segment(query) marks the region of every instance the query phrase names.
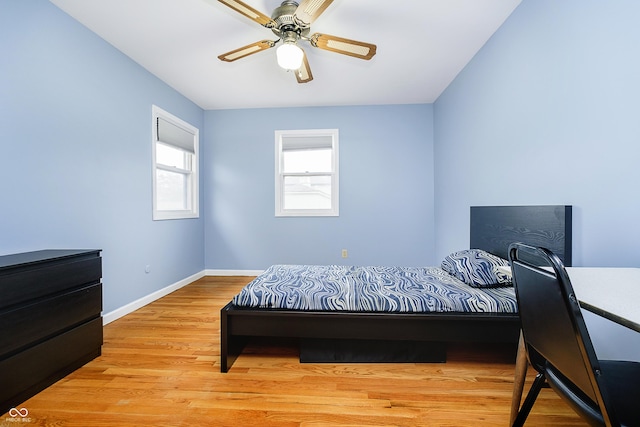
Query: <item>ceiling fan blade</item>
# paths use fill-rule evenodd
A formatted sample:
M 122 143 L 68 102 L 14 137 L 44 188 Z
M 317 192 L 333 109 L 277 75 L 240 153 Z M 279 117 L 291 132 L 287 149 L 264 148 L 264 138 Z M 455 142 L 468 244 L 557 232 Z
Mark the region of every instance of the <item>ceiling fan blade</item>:
M 310 82 L 313 78 L 307 58 L 306 53 L 303 56 L 303 62 L 300 68 L 295 71 L 296 78 L 299 83 L 305 83 Z
M 308 28 L 324 11 L 334 0 L 302 0 L 299 5 L 294 14 L 294 20 L 301 28 Z
M 371 59 L 376 53 L 376 45 L 325 34 L 315 33 L 309 39 L 312 46 L 322 49 L 347 55 L 366 60 Z
M 219 59 L 226 62 L 232 62 L 236 60 L 275 46 L 276 42 L 269 40 L 264 40 L 245 46 L 218 56 L 218 60 Z
M 267 28 L 274 28 L 278 25 L 270 17 L 258 11 L 250 6 L 239 0 L 217 0 L 220 2 L 248 18 Z

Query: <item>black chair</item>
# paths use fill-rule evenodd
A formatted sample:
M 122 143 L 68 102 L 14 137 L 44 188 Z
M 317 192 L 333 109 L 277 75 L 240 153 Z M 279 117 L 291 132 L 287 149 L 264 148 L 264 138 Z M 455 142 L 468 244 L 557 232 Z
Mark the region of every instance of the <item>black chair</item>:
M 510 246 L 509 255 L 522 325 L 522 331 L 529 361 L 538 373 L 512 426 L 523 425 L 542 387 L 548 385 L 592 426 L 640 426 L 640 362 L 598 360 L 595 352 L 568 275 L 560 259 L 549 250 L 516 243 Z

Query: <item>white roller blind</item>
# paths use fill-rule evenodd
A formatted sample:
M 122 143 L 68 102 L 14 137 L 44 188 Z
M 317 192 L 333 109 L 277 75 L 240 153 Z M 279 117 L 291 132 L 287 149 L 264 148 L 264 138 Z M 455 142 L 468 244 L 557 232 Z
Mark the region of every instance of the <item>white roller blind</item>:
M 282 136 L 282 151 L 295 150 L 304 150 L 327 149 L 333 148 L 333 139 L 331 135 L 320 135 L 316 136 Z
M 158 141 L 178 147 L 191 153 L 195 153 L 195 149 L 194 134 L 158 116 L 157 121 L 157 137 Z

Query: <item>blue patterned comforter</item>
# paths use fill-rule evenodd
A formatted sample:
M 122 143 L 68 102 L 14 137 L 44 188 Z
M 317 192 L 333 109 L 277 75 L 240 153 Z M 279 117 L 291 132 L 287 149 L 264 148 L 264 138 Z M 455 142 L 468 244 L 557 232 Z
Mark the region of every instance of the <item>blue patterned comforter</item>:
M 364 267 L 329 265 L 320 266 L 310 265 L 273 265 L 247 285 L 233 298 L 232 303 L 237 306 L 257 308 L 272 308 L 296 310 L 372 312 L 467 312 L 490 313 L 517 313 L 517 305 L 513 288 L 508 287 L 485 289 L 474 288 L 465 284 L 438 267 Z

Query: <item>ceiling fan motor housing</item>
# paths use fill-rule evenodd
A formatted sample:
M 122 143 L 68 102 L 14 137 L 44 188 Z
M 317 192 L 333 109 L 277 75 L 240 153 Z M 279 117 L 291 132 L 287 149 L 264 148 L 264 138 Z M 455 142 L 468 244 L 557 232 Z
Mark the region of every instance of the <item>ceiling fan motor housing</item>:
M 294 36 L 296 41 L 301 36 L 306 37 L 311 29 L 308 27 L 301 27 L 300 24 L 294 18 L 295 13 L 299 5 L 296 1 L 290 0 L 284 0 L 281 5 L 274 10 L 271 17 L 276 24 L 276 28 L 272 29 L 273 33 L 285 41 L 291 41 Z M 291 33 L 294 33 L 298 36 L 295 36 Z

